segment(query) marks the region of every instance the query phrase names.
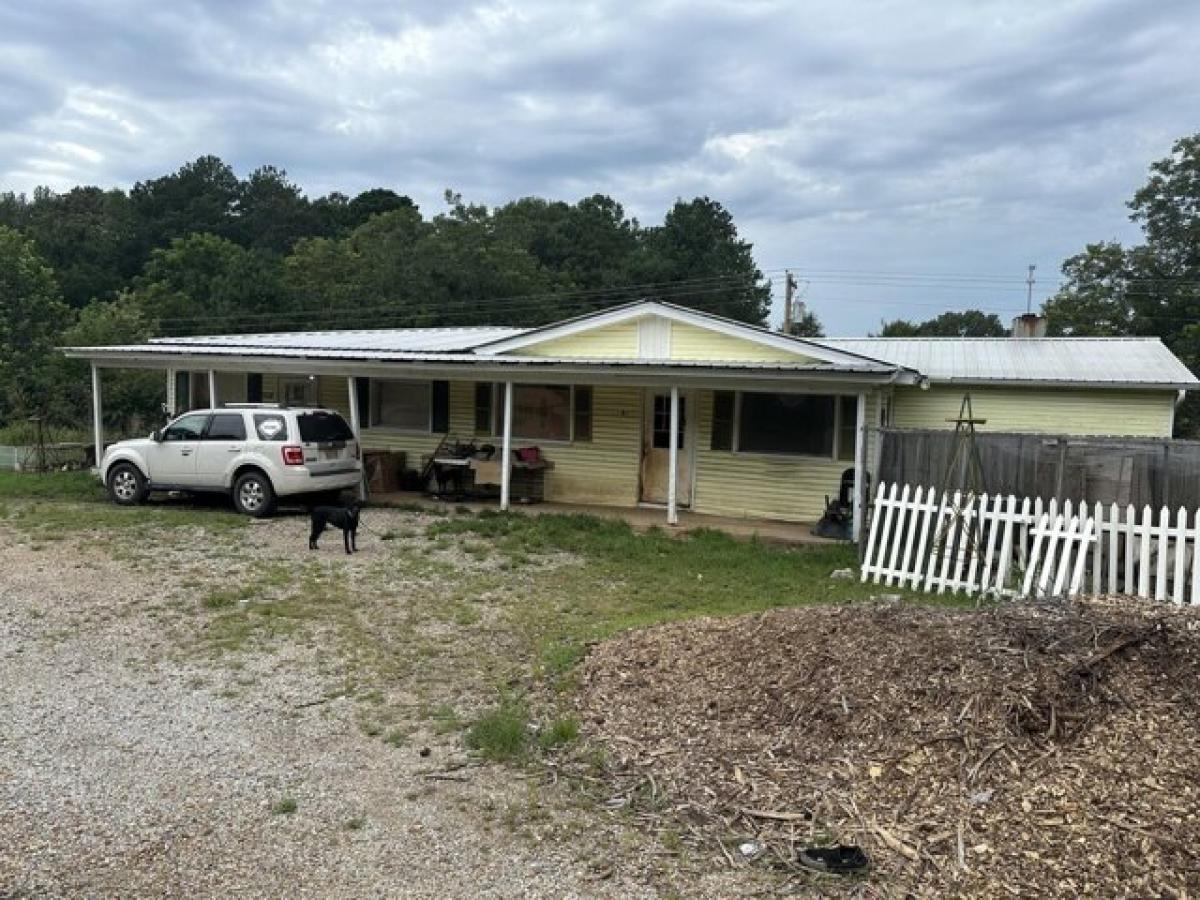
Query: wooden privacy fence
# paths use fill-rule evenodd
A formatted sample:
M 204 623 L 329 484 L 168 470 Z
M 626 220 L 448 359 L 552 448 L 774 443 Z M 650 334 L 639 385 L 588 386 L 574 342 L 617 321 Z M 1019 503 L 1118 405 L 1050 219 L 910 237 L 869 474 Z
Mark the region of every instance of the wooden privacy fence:
M 892 484 L 880 484 L 874 499 L 861 574 L 862 580 L 929 592 L 958 591 L 1006 596 L 1072 596 L 1089 589 L 1094 594 L 1121 594 L 1200 605 L 1200 511 L 1160 509 L 1157 515 L 1148 507 L 1089 504 L 985 494 L 941 493 L 932 488 Z

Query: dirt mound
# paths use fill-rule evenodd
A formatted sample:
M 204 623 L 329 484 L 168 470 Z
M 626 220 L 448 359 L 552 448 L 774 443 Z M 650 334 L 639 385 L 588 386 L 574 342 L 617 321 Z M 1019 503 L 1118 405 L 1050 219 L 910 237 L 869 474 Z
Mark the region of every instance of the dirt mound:
M 732 620 L 703 620 L 631 633 L 596 647 L 584 664 L 580 710 L 586 729 L 610 747 L 613 806 L 626 802 L 639 815 L 679 830 L 687 841 L 742 866 L 738 844 L 755 837 L 767 847 L 755 865 L 774 865 L 809 880 L 794 864 L 800 848 L 839 841 L 863 845 L 875 862 L 869 883 L 855 889 L 891 895 L 1022 896 L 1185 896 L 1200 889 L 1200 617 L 1193 612 L 1133 605 L 1131 601 L 1095 601 L 1079 606 L 1008 605 L 984 611 L 955 611 L 903 605 L 793 608 Z M 826 876 L 815 889 L 835 889 Z

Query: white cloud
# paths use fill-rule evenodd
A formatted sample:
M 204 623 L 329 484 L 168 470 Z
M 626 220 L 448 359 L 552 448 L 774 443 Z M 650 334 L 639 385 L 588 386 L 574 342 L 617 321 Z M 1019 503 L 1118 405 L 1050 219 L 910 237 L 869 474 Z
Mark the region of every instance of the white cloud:
M 725 203 L 756 246 L 762 267 L 1018 272 L 1031 260 L 1046 274 L 1086 241 L 1129 233 L 1123 203 L 1144 178 L 1146 165 L 1199 120 L 1193 61 L 1200 52 L 1200 7 L 1182 0 L 1146 4 L 1123 0 L 941 2 L 717 0 L 438 2 L 379 4 L 363 0 L 262 0 L 204 5 L 124 0 L 46 1 L 0 7 L 0 50 L 10 62 L 0 80 L 0 189 L 120 183 L 155 177 L 203 153 L 217 153 L 243 171 L 268 161 L 281 166 L 312 193 L 389 185 L 436 211 L 445 186 L 488 204 L 532 193 L 569 199 L 598 191 L 611 193 L 644 221 L 655 221 L 676 197 L 707 194 Z M 859 330 L 906 311 L 891 294 L 842 284 L 828 291 L 814 278 L 809 303 L 838 331 Z M 917 315 L 925 301 L 916 290 L 903 295 Z

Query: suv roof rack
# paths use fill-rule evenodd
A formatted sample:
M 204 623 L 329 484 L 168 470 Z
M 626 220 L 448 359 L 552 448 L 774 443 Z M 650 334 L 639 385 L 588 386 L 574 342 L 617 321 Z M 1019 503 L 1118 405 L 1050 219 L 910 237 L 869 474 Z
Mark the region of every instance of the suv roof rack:
M 236 409 L 284 409 L 288 408 L 287 404 L 272 402 L 225 402 L 221 404 L 221 408 Z

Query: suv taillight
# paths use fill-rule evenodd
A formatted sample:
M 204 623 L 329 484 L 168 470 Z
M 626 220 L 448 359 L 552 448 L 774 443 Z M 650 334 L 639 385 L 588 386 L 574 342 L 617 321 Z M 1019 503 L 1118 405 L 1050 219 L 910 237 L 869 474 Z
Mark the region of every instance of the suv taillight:
M 286 465 L 302 465 L 304 461 L 304 457 L 303 448 L 299 446 L 285 446 L 281 448 L 283 463 Z

